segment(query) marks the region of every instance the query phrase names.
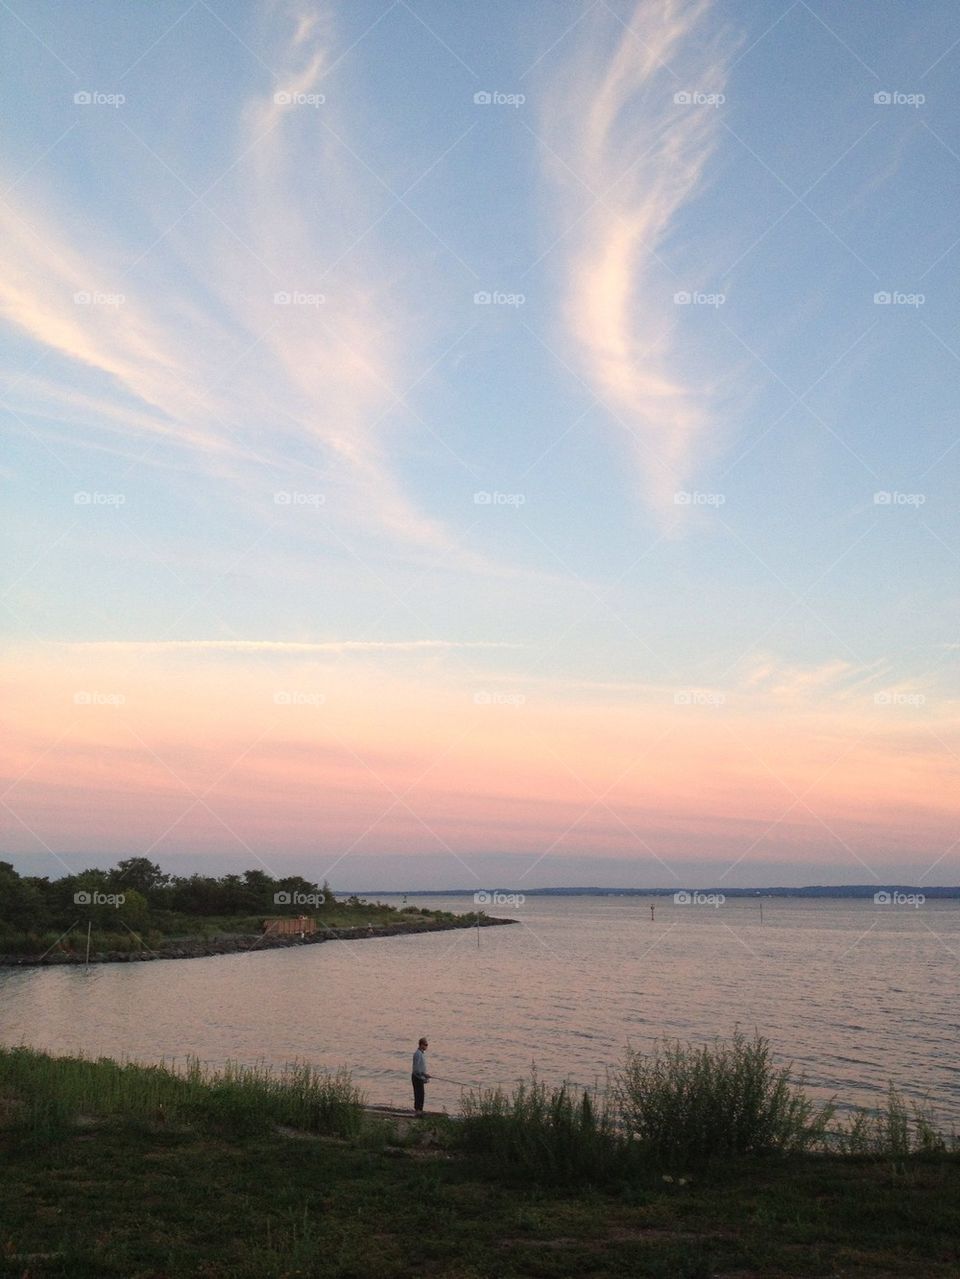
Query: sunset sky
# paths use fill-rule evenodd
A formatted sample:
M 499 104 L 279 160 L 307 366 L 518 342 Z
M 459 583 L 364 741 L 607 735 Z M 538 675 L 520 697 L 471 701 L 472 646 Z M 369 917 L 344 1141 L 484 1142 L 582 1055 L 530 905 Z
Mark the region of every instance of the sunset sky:
M 960 881 L 960 518 L 960 224 L 960 13 L 950 0 L 913 5 L 806 0 L 544 0 L 540 3 L 354 0 L 347 4 L 166 0 L 86 6 L 12 0 L 2 8 L 0 360 L 6 536 L 2 852 L 23 872 L 50 875 L 143 853 L 171 871 L 292 870 L 344 889 L 573 885 L 656 886 Z

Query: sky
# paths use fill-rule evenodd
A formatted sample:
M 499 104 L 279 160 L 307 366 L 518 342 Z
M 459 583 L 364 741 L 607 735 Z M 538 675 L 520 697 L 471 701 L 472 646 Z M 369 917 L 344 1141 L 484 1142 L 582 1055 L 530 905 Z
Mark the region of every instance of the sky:
M 4 489 L 2 855 L 25 873 L 52 875 L 144 854 L 174 873 L 266 868 L 353 889 L 960 882 L 958 286 L 960 282 L 960 14 L 949 0 L 861 5 L 824 0 L 547 0 L 535 5 L 353 0 L 348 4 L 181 0 L 75 6 L 11 0 L 0 9 L 5 128 L 0 146 L 0 401 Z

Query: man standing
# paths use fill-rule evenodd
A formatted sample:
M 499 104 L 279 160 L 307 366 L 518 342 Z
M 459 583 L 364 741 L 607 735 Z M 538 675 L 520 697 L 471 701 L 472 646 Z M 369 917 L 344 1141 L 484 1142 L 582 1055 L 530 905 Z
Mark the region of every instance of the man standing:
M 418 1117 L 422 1116 L 424 1107 L 425 1093 L 424 1083 L 429 1080 L 431 1075 L 427 1074 L 425 1053 L 429 1046 L 426 1038 L 420 1038 L 417 1049 L 413 1055 L 412 1068 L 412 1080 L 414 1095 L 414 1108 Z

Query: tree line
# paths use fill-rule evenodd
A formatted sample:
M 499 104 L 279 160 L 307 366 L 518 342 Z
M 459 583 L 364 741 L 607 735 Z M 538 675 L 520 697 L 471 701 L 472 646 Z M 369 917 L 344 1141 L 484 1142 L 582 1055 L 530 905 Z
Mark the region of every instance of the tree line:
M 21 876 L 9 862 L 0 861 L 0 933 L 38 934 L 70 928 L 76 921 L 91 922 L 94 928 L 153 926 L 162 929 L 179 917 L 244 917 L 316 911 L 337 901 L 326 881 L 320 886 L 299 876 L 276 878 L 258 869 L 216 877 L 197 874 L 189 876 L 169 875 L 144 856 L 125 859 L 109 870 L 89 869 L 53 880 L 46 877 Z

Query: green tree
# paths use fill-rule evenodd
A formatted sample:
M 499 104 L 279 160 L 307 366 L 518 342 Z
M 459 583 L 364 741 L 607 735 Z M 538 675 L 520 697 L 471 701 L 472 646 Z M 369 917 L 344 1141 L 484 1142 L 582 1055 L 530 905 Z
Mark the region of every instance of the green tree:
M 121 860 L 110 874 L 111 881 L 116 885 L 117 891 L 133 890 L 149 898 L 154 891 L 165 887 L 169 882 L 170 877 L 162 871 L 159 865 L 142 856 L 137 856 Z
M 116 914 L 119 921 L 133 931 L 139 933 L 147 929 L 149 925 L 149 909 L 147 900 L 141 893 L 134 889 L 123 890 L 124 901 L 116 909 Z
M 22 878 L 9 862 L 0 861 L 0 923 L 7 925 L 9 931 L 42 931 L 49 925 L 51 914 L 46 891 L 50 887 L 48 879 Z

